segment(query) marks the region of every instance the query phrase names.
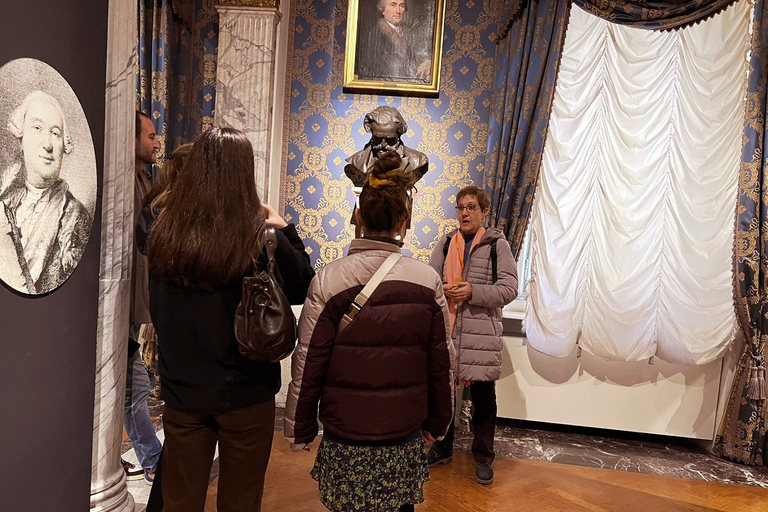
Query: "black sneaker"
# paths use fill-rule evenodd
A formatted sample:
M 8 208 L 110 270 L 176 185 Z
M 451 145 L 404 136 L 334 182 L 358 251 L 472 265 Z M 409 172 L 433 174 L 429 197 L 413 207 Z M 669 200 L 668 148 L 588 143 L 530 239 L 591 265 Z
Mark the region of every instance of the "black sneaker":
M 438 465 L 447 463 L 451 461 L 453 456 L 452 452 L 444 455 L 440 454 L 433 448 L 428 451 L 427 456 L 427 460 L 429 467 L 433 467 Z
M 493 483 L 494 477 L 494 473 L 491 465 L 487 463 L 482 462 L 477 464 L 476 469 L 476 479 L 477 483 L 484 485 L 489 485 Z
M 121 458 L 121 465 L 126 475 L 126 480 L 131 481 L 140 480 L 144 478 L 144 469 L 138 468 L 133 464 Z

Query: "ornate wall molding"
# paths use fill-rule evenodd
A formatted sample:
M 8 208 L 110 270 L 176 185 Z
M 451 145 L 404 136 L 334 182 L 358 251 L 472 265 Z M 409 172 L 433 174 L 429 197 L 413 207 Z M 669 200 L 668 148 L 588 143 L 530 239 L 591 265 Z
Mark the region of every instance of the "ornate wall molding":
M 219 6 L 230 7 L 251 7 L 274 8 L 279 8 L 280 4 L 279 0 L 222 0 L 219 2 Z

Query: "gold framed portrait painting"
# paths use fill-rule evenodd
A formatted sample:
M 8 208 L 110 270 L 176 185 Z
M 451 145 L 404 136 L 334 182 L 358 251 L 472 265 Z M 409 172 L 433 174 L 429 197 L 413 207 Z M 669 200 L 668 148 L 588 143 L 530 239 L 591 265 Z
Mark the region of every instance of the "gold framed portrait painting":
M 344 88 L 374 93 L 378 91 L 394 91 L 431 94 L 439 93 L 445 0 L 349 0 L 344 70 Z

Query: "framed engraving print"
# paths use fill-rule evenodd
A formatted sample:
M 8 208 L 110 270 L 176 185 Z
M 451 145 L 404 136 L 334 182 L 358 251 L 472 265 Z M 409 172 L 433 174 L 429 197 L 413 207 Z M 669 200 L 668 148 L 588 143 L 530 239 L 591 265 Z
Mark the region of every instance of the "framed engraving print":
M 95 210 L 97 190 L 97 169 L 92 135 L 82 105 L 69 84 L 54 68 L 39 60 L 24 58 L 11 61 L 0 67 L 0 280 L 15 290 L 28 295 L 40 295 L 54 291 L 68 279 L 79 263 L 90 237 Z
M 445 0 L 349 0 L 344 71 L 344 88 L 374 91 L 393 91 L 427 93 L 439 93 L 439 88 Z

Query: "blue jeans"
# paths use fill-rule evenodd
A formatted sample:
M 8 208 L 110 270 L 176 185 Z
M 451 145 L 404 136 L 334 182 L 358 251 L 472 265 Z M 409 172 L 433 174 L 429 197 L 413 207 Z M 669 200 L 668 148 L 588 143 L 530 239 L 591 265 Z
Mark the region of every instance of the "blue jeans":
M 124 413 L 124 427 L 133 446 L 139 462 L 146 471 L 154 473 L 162 450 L 162 445 L 157 437 L 151 419 L 147 403 L 147 398 L 152 388 L 147 370 L 144 366 L 140 350 L 138 350 L 128 359 L 126 383 L 126 391 Z

